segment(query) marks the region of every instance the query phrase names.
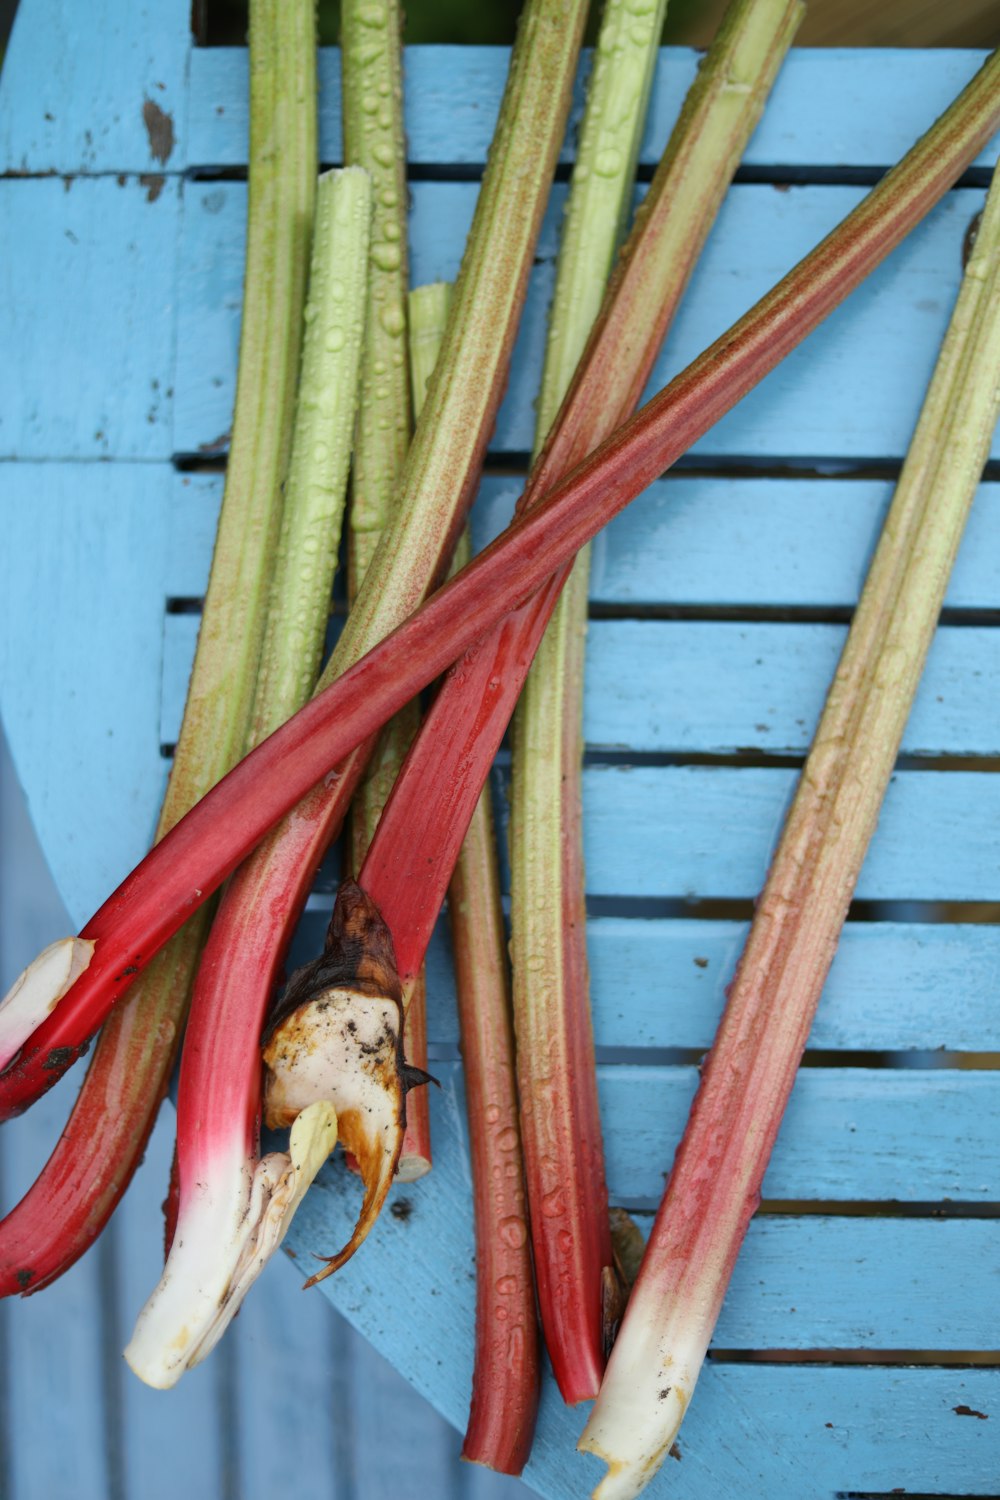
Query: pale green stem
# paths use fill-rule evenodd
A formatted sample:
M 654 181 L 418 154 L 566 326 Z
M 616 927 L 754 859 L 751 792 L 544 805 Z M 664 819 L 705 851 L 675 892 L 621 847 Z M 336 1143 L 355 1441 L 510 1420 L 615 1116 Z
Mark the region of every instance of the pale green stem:
M 451 305 L 453 287 L 447 282 L 435 282 L 413 288 L 409 295 L 409 357 L 414 415 L 418 419 L 423 409 L 429 384 L 440 353 Z
M 546 197 L 563 134 L 586 7 L 584 0 L 529 0 L 520 23 L 501 111 L 462 264 L 442 353 L 404 469 L 394 521 L 384 534 L 322 683 L 327 684 L 414 609 L 444 569 L 477 481 L 501 395 Z M 403 353 L 403 320 L 399 324 L 399 351 Z
M 536 416 L 535 457 L 544 443 L 578 365 L 589 334 L 601 306 L 607 279 L 628 219 L 635 183 L 635 172 L 668 0 L 606 0 L 591 72 L 561 239 Z
M 401 16 L 397 0 L 347 0 L 342 9 L 343 115 L 345 158 L 372 173 L 375 202 L 375 230 L 372 247 L 368 310 L 350 514 L 348 589 L 352 607 L 384 531 L 396 513 L 401 477 L 411 437 L 411 398 L 407 346 L 408 261 L 406 227 L 405 140 L 402 91 Z M 350 824 L 353 870 L 359 870 L 400 765 L 419 722 L 419 709 L 409 705 L 387 725 L 354 796 Z M 423 1112 L 426 1103 L 414 1097 L 413 1109 Z
M 289 456 L 316 185 L 315 43 L 313 0 L 252 0 L 250 22 L 250 168 L 246 272 L 235 409 L 224 496 L 195 660 L 174 765 L 158 829 L 158 838 L 243 755 L 249 729 L 267 605 L 270 573 L 280 528 L 283 481 Z
M 364 169 L 348 168 L 324 174 L 319 181 L 301 370 L 283 512 L 270 592 L 270 605 L 256 688 L 251 744 L 259 743 L 309 699 L 320 669 L 341 533 L 354 432 L 365 305 L 371 214 L 371 181 Z
M 1000 409 L 1000 182 L 995 180 L 958 300 L 868 578 L 750 932 L 605 1380 L 579 1446 L 607 1460 L 611 1469 L 596 1493 L 600 1500 L 631 1500 L 654 1473 L 677 1432 L 700 1369 L 746 1227 L 758 1201 L 762 1179 L 891 774 Z
M 373 183 L 374 217 L 360 407 L 353 464 L 349 548 L 349 592 L 355 598 L 383 530 L 394 514 L 400 479 L 411 437 L 410 391 L 406 349 L 406 302 L 409 276 L 406 228 L 407 195 L 402 91 L 401 16 L 398 0 L 343 0 L 341 18 L 344 160 L 369 172 Z

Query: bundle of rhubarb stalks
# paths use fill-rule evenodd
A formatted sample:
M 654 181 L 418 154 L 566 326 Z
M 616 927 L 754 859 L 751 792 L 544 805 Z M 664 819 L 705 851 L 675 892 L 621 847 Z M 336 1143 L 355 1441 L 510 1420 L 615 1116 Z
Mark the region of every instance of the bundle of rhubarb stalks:
M 634 220 L 635 169 L 666 0 L 606 0 L 573 156 L 529 476 L 511 525 L 472 561 L 464 528 L 503 391 L 541 221 L 566 127 L 587 8 L 582 0 L 528 0 L 457 284 L 409 288 L 400 21 L 396 0 L 343 0 L 344 169 L 317 175 L 313 0 L 251 0 L 249 220 L 238 385 L 222 512 L 185 716 L 153 849 L 80 932 L 40 954 L 0 1005 L 0 1115 L 27 1109 L 99 1038 L 63 1136 L 34 1186 L 0 1223 L 0 1291 L 34 1294 L 63 1273 L 97 1238 L 136 1169 L 180 1051 L 175 1169 L 167 1204 L 166 1262 L 125 1353 L 140 1378 L 166 1388 L 213 1349 L 338 1141 L 362 1179 L 355 1230 L 306 1284 L 328 1277 L 361 1247 L 394 1182 L 431 1171 L 423 961 L 433 925 L 447 904 L 456 971 L 474 1192 L 479 1297 L 466 1458 L 517 1475 L 531 1451 L 542 1337 L 565 1402 L 595 1401 L 579 1445 L 607 1462 L 601 1500 L 637 1495 L 669 1452 L 692 1394 L 761 1182 L 890 774 L 997 417 L 1000 388 L 1000 195 L 989 196 L 934 376 L 634 1285 L 625 1240 L 611 1236 L 587 990 L 580 773 L 588 541 L 767 374 L 896 247 L 1000 129 L 1000 58 L 995 57 L 861 204 L 751 310 L 646 405 L 637 406 L 700 252 L 801 19 L 802 0 L 732 0 Z M 285 980 L 286 950 L 327 847 L 342 833 L 341 880 L 323 952 Z M 486 777 L 512 722 L 510 930 L 502 909 Z M 349 614 L 329 663 L 319 672 L 345 521 Z M 260 1155 L 261 1121 L 288 1134 L 287 1148 Z

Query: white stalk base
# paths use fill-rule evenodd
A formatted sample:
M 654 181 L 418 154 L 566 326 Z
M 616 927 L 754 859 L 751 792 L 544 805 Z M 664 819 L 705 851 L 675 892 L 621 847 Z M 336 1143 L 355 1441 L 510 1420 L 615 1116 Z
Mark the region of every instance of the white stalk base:
M 609 1471 L 594 1492 L 594 1500 L 633 1500 L 654 1477 L 675 1441 L 704 1360 L 708 1339 L 703 1326 L 671 1327 L 667 1336 L 657 1325 L 657 1306 L 650 1306 L 648 1318 L 630 1304 L 599 1394 L 577 1447 L 607 1462 Z
M 171 1388 L 185 1371 L 204 1359 L 221 1337 L 249 1289 L 283 1239 L 298 1205 L 337 1140 L 337 1117 L 332 1105 L 320 1102 L 302 1111 L 292 1127 L 288 1153 L 271 1153 L 254 1167 L 241 1153 L 220 1158 L 208 1181 L 199 1182 L 180 1209 L 174 1240 L 159 1284 L 140 1314 L 124 1358 L 146 1384 L 161 1389 Z

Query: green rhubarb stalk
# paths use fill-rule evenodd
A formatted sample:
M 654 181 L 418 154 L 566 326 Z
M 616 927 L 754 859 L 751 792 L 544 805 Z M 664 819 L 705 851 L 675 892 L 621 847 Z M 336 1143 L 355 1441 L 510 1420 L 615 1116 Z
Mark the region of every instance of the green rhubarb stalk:
M 406 223 L 407 196 L 402 86 L 401 13 L 396 0 L 345 0 L 341 18 L 345 159 L 371 172 L 375 191 L 375 238 L 372 248 L 360 406 L 353 468 L 349 532 L 348 595 L 353 606 L 381 537 L 393 518 L 412 430 L 409 366 L 406 353 L 408 262 Z M 392 785 L 419 722 L 419 705 L 413 702 L 385 727 L 355 794 L 350 815 L 351 869 L 359 870 Z M 407 1130 L 396 1175 L 403 1181 L 417 1180 L 431 1168 L 427 1091 L 412 1094 L 407 1108 Z M 403 1043 L 408 1060 L 426 1068 L 426 1008 L 423 970 L 404 994 L 406 1015 Z
M 424 406 L 430 381 L 438 360 L 450 312 L 453 288 L 449 282 L 435 282 L 413 288 L 409 294 L 409 363 L 414 414 L 418 420 Z M 461 566 L 456 557 L 456 569 Z
M 563 1214 L 532 1215 L 543 1322 L 563 1395 L 571 1401 L 595 1394 L 600 1372 L 602 1326 L 616 1322 L 616 1308 L 601 1309 L 601 1284 L 614 1291 L 594 1060 L 589 1012 L 581 806 L 582 715 L 589 558 L 583 550 L 574 565 L 530 671 L 515 715 L 512 796 L 512 952 L 520 1092 L 529 1105 L 526 1145 L 531 1201 L 563 1204 Z M 648 376 L 658 348 L 801 15 L 801 6 L 788 0 L 736 0 L 690 93 L 602 306 L 601 295 L 615 244 L 609 226 L 616 222 L 606 195 L 593 193 L 609 152 L 602 122 L 624 117 L 599 93 L 588 104 L 558 278 L 571 290 L 554 304 L 555 347 L 546 364 L 531 492 L 536 497 L 628 414 Z M 605 228 L 602 260 L 596 258 L 587 208 L 599 210 Z M 567 1277 L 559 1244 L 572 1244 L 576 1273 Z M 558 1055 L 563 1090 L 550 1088 L 553 1055 Z M 620 91 L 610 67 L 603 84 L 614 98 Z M 581 212 L 573 212 L 582 167 Z M 550 439 L 546 427 L 562 402 Z M 634 151 L 641 121 L 632 122 Z
M 250 0 L 250 142 L 246 266 L 235 408 L 222 509 L 183 721 L 156 834 L 156 842 L 238 761 L 246 748 L 265 619 L 270 569 L 281 519 L 282 483 L 288 463 L 316 185 L 316 59 L 313 0 Z M 30 1198 L 38 1202 L 41 1223 L 32 1227 L 30 1210 L 22 1216 L 35 1289 L 61 1274 L 90 1246 L 114 1209 L 140 1160 L 173 1064 L 192 984 L 211 918 L 211 903 L 194 914 L 155 959 L 127 999 L 108 1018 L 65 1130 Z
M 346 163 L 364 168 L 373 178 L 374 223 L 362 374 L 362 389 L 353 460 L 349 541 L 349 591 L 355 598 L 385 527 L 391 519 L 411 435 L 409 370 L 406 355 L 406 302 L 409 277 L 406 226 L 405 140 L 402 101 L 401 18 L 398 0 L 342 0 L 341 24 L 344 154 Z
M 341 534 L 358 403 L 359 372 L 366 313 L 366 292 L 372 209 L 372 183 L 364 169 L 349 167 L 320 176 L 307 303 L 304 312 L 305 334 L 282 522 L 273 567 L 265 636 L 260 657 L 250 742 L 254 746 L 295 713 L 311 696 L 320 670 Z
M 519 1089 L 523 1104 L 529 1202 L 542 1321 L 564 1400 L 575 1401 L 596 1395 L 603 1364 L 604 1285 L 615 1286 L 588 988 L 580 794 L 584 649 L 587 620 L 589 547 L 579 553 L 528 677 L 514 718 L 511 817 L 511 959 Z M 561 407 L 602 304 L 609 272 L 624 230 L 634 189 L 635 171 L 667 0 L 632 7 L 623 0 L 607 0 L 595 52 L 562 234 L 537 411 L 534 457 L 540 452 Z M 571 1258 L 559 1249 L 571 1243 Z
M 746 944 L 673 1168 L 601 1393 L 579 1445 L 611 1466 L 596 1494 L 602 1500 L 630 1500 L 652 1476 L 672 1443 L 689 1402 L 747 1225 L 759 1201 L 761 1183 L 893 767 L 1000 410 L 1000 180 L 995 178 L 952 319 L 851 629 Z

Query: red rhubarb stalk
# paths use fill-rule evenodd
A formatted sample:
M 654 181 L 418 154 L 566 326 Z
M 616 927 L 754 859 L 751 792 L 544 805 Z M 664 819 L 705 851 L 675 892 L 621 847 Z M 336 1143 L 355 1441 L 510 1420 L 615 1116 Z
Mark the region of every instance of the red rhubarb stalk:
M 315 32 L 312 6 L 305 1 L 254 0 L 251 10 L 250 160 L 246 279 L 237 394 L 222 510 L 186 709 L 157 832 L 159 838 L 244 754 L 249 731 L 272 566 L 281 517 L 281 485 L 288 463 L 316 183 Z M 63 1134 L 37 1183 L 0 1230 L 0 1285 L 36 1291 L 67 1269 L 93 1242 L 126 1189 L 143 1152 L 172 1068 L 209 914 L 207 907 L 185 926 L 106 1026 Z M 64 1050 L 46 1048 L 41 1087 L 55 1081 L 86 1045 L 86 1033 Z M 128 959 L 104 971 L 118 995 L 132 972 Z M 100 925 L 92 937 L 103 945 Z
M 534 1277 L 527 1224 L 523 1157 L 521 1148 L 504 924 L 489 789 L 479 797 L 449 888 L 449 910 L 468 1123 L 476 1246 L 476 1322 L 471 1404 L 461 1457 L 511 1475 L 520 1474 L 531 1451 L 540 1390 L 539 1349 Z M 451 288 L 445 282 L 416 288 L 410 295 L 410 351 L 415 412 L 419 413 L 447 319 Z M 456 552 L 456 566 L 464 566 L 471 550 L 467 529 Z
M 472 1396 L 461 1457 L 511 1475 L 520 1474 L 531 1450 L 539 1396 L 539 1345 L 515 1072 L 514 1040 L 508 993 L 506 949 L 492 818 L 487 791 L 476 806 L 449 888 L 449 911 L 458 998 L 463 1068 L 468 1117 L 476 1231 L 476 1328 Z
M 652 1477 L 674 1440 L 693 1391 L 747 1225 L 758 1204 L 763 1177 L 893 767 L 1000 410 L 1000 180 L 995 179 L 953 316 L 869 574 L 729 995 L 606 1376 L 579 1446 L 611 1466 L 595 1494 L 601 1500 L 631 1500 Z
M 546 1342 L 563 1398 L 573 1403 L 596 1395 L 604 1365 L 604 1326 L 617 1312 L 603 1306 L 603 1291 L 614 1287 L 592 1033 L 588 1005 L 580 815 L 579 752 L 586 575 L 576 564 L 573 606 L 558 616 L 514 739 L 517 776 L 512 807 L 512 949 L 519 1080 L 535 1264 Z M 582 343 L 587 349 L 518 509 L 523 512 L 630 411 L 652 368 L 660 343 L 802 13 L 796 0 L 740 0 L 731 9 L 682 113 L 589 340 L 586 328 L 573 346 L 567 308 L 562 309 L 540 413 L 542 423 L 553 415 Z M 451 866 L 446 852 L 430 867 L 439 846 L 465 827 L 568 569 L 513 620 L 507 619 L 490 644 L 476 647 L 447 678 L 403 772 L 360 878 L 395 934 L 402 974 L 416 962 L 421 933 L 413 924 L 413 903 L 429 916 L 440 904 Z M 559 274 L 579 290 L 589 238 L 571 216 Z M 586 139 L 585 171 L 607 148 L 598 123 L 596 142 Z M 591 279 L 602 286 L 614 242 Z M 582 301 L 596 307 L 601 294 L 589 288 Z M 424 837 L 414 842 L 411 830 L 421 821 Z M 598 98 L 597 122 L 608 113 Z
M 273 825 L 319 782 L 339 778 L 338 765 L 429 682 L 547 583 L 552 574 L 692 445 L 833 311 L 918 223 L 1000 128 L 1000 54 L 993 54 L 948 111 L 848 217 L 751 310 L 531 509 L 515 518 L 507 531 L 232 770 L 144 859 L 89 921 L 81 936 L 97 940 L 94 960 L 0 1079 L 0 1118 L 18 1112 L 53 1083 L 67 1062 L 59 1048 L 77 1052 L 138 973 L 186 917 L 209 896 Z M 414 896 L 411 927 L 394 934 L 400 978 L 405 977 L 400 940 L 407 940 L 406 962 L 423 953 L 436 913 Z M 418 821 L 406 837 L 415 841 L 430 834 Z M 437 855 L 452 867 L 458 848 L 449 846 Z

